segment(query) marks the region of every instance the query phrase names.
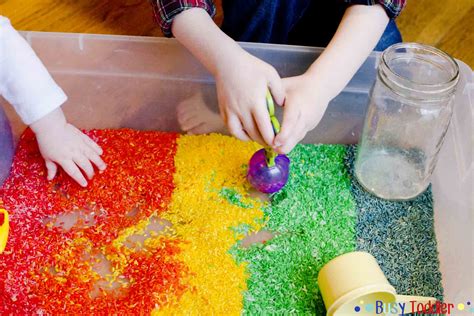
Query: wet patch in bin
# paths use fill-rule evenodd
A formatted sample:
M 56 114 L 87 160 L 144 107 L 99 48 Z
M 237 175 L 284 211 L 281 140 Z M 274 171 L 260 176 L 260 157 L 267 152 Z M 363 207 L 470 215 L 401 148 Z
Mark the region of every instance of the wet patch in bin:
M 357 146 L 348 146 L 347 151 L 346 164 L 351 176 L 351 191 L 357 205 L 358 212 L 357 227 L 357 249 L 371 253 L 378 261 L 388 280 L 400 294 L 435 297 L 440 301 L 443 297 L 443 291 L 434 226 L 433 199 L 430 187 L 418 197 L 410 201 L 388 201 L 380 199 L 366 192 L 356 180 L 354 172 L 354 164 Z
M 88 132 L 103 148 L 108 169 L 94 178 L 87 189 L 82 189 L 62 173 L 54 182 L 46 182 L 44 165 L 32 133 L 28 131 L 22 136 L 15 158 L 12 174 L 0 192 L 11 217 L 11 234 L 7 248 L 0 261 L 0 298 L 5 304 L 0 305 L 0 314 L 45 312 L 139 314 L 223 314 L 227 315 L 252 314 L 324 314 L 324 307 L 317 284 L 317 274 L 323 265 L 337 255 L 362 248 L 368 250 L 382 260 L 382 267 L 398 290 L 421 295 L 433 295 L 433 286 L 415 278 L 412 269 L 379 254 L 399 248 L 394 233 L 417 234 L 418 223 L 406 231 L 407 221 L 398 217 L 391 221 L 391 230 L 379 230 L 382 237 L 365 241 L 366 248 L 361 247 L 361 236 L 369 233 L 371 215 L 361 208 L 369 197 L 356 192 L 347 147 L 340 145 L 300 145 L 289 155 L 292 160 L 290 180 L 282 191 L 269 197 L 255 192 L 248 185 L 245 177 L 248 160 L 260 146 L 222 135 L 182 136 L 173 133 L 143 132 L 128 130 L 95 130 Z M 414 262 L 401 257 L 402 262 L 424 268 L 426 261 L 422 258 Z M 399 283 L 394 276 L 410 270 L 410 278 Z M 423 285 L 425 290 L 413 293 L 405 287 Z M 438 271 L 432 279 L 434 284 L 440 280 Z M 410 247 L 425 247 L 413 240 Z M 430 219 L 427 210 L 423 219 Z

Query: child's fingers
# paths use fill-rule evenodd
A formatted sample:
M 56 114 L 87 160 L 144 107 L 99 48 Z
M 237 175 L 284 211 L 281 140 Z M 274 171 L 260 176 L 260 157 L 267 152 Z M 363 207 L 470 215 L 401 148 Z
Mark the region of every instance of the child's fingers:
M 64 161 L 60 164 L 64 171 L 74 180 L 80 185 L 83 187 L 87 187 L 87 182 L 84 176 L 76 165 L 72 160 L 66 160 L 68 161 Z
M 273 143 L 275 136 L 268 112 L 265 105 L 263 105 L 257 108 L 256 108 L 253 114 L 253 117 L 255 121 L 256 122 L 261 135 L 262 136 L 265 143 L 270 147 Z
M 102 160 L 100 156 L 94 152 L 88 152 L 86 155 L 87 159 L 89 159 L 100 171 L 104 171 L 106 168 L 106 163 Z
M 244 130 L 241 122 L 238 117 L 234 114 L 228 113 L 227 116 L 227 123 L 230 133 L 237 138 L 241 140 L 246 141 L 250 140 L 250 139 Z
M 82 135 L 83 139 L 86 144 L 99 155 L 102 155 L 103 153 L 103 151 L 101 147 L 89 137 L 87 135 L 83 134 Z
M 74 161 L 77 166 L 84 171 L 85 174 L 87 175 L 88 179 L 92 179 L 94 175 L 94 169 L 90 161 L 83 155 L 81 155 L 73 158 Z
M 218 104 L 219 112 L 220 115 L 223 121 L 223 122 L 227 122 L 227 113 L 223 105 L 219 102 Z
M 297 136 L 292 136 L 294 137 L 290 137 L 282 146 L 276 148 L 277 153 L 282 154 L 286 154 L 290 152 L 298 143 L 302 138 L 303 137 Z
M 49 160 L 46 160 L 45 162 L 47 170 L 47 180 L 51 181 L 55 176 L 57 172 L 57 165 L 53 162 Z
M 285 91 L 282 80 L 276 70 L 274 70 L 270 75 L 269 81 L 268 84 L 270 91 L 276 103 L 281 106 L 284 104 L 285 98 Z
M 243 124 L 244 129 L 250 137 L 251 139 L 261 144 L 261 145 L 265 145 L 265 142 L 262 137 L 258 129 L 257 130 L 257 125 L 254 120 L 253 116 L 249 113 L 251 115 L 241 116 L 241 120 Z

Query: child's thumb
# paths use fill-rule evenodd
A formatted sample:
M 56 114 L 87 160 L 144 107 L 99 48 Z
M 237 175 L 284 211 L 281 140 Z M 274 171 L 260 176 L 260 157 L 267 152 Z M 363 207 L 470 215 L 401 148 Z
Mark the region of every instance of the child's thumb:
M 273 97 L 275 101 L 278 105 L 283 106 L 285 98 L 285 91 L 282 80 L 276 70 L 272 69 L 274 70 L 271 72 L 268 84 L 270 90 Z
M 47 173 L 47 178 L 48 180 L 52 180 L 55 176 L 57 172 L 57 165 L 53 162 L 48 160 L 48 161 L 44 162 L 46 163 Z
M 276 137 L 274 141 L 274 146 L 275 150 L 279 153 L 284 154 L 288 153 L 295 145 L 295 127 L 298 122 L 298 118 L 296 114 L 288 108 L 285 108 L 283 116 L 283 120 L 280 133 Z

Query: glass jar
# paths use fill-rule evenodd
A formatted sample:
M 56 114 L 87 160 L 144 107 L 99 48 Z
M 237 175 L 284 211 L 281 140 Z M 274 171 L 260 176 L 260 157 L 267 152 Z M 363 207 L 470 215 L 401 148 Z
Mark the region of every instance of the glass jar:
M 414 198 L 425 190 L 430 182 L 430 178 L 436 163 L 438 154 L 448 128 L 452 114 L 455 89 L 459 79 L 459 69 L 457 63 L 447 54 L 433 47 L 414 43 L 399 43 L 389 47 L 382 54 L 378 70 L 378 75 L 371 92 L 371 97 L 355 164 L 355 174 L 360 184 L 368 191 L 381 198 L 391 200 L 406 200 Z

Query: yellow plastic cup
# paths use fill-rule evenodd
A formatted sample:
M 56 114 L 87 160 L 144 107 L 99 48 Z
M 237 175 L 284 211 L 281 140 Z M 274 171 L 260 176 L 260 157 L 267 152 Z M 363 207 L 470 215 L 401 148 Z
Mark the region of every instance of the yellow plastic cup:
M 0 254 L 3 253 L 4 249 L 5 249 L 8 238 L 9 230 L 9 221 L 8 212 L 4 209 L 0 209 L 0 214 L 3 214 L 3 222 L 0 226 Z
M 389 283 L 375 258 L 370 254 L 366 252 L 351 252 L 335 258 L 327 263 L 320 271 L 318 277 L 318 283 L 327 311 L 327 316 L 358 315 L 366 316 L 369 315 L 401 314 L 401 306 L 404 307 L 403 313 L 405 314 L 413 312 L 411 300 L 420 303 L 436 302 L 436 298 L 415 296 L 397 295 L 394 287 Z M 384 312 L 380 313 L 382 307 Z

